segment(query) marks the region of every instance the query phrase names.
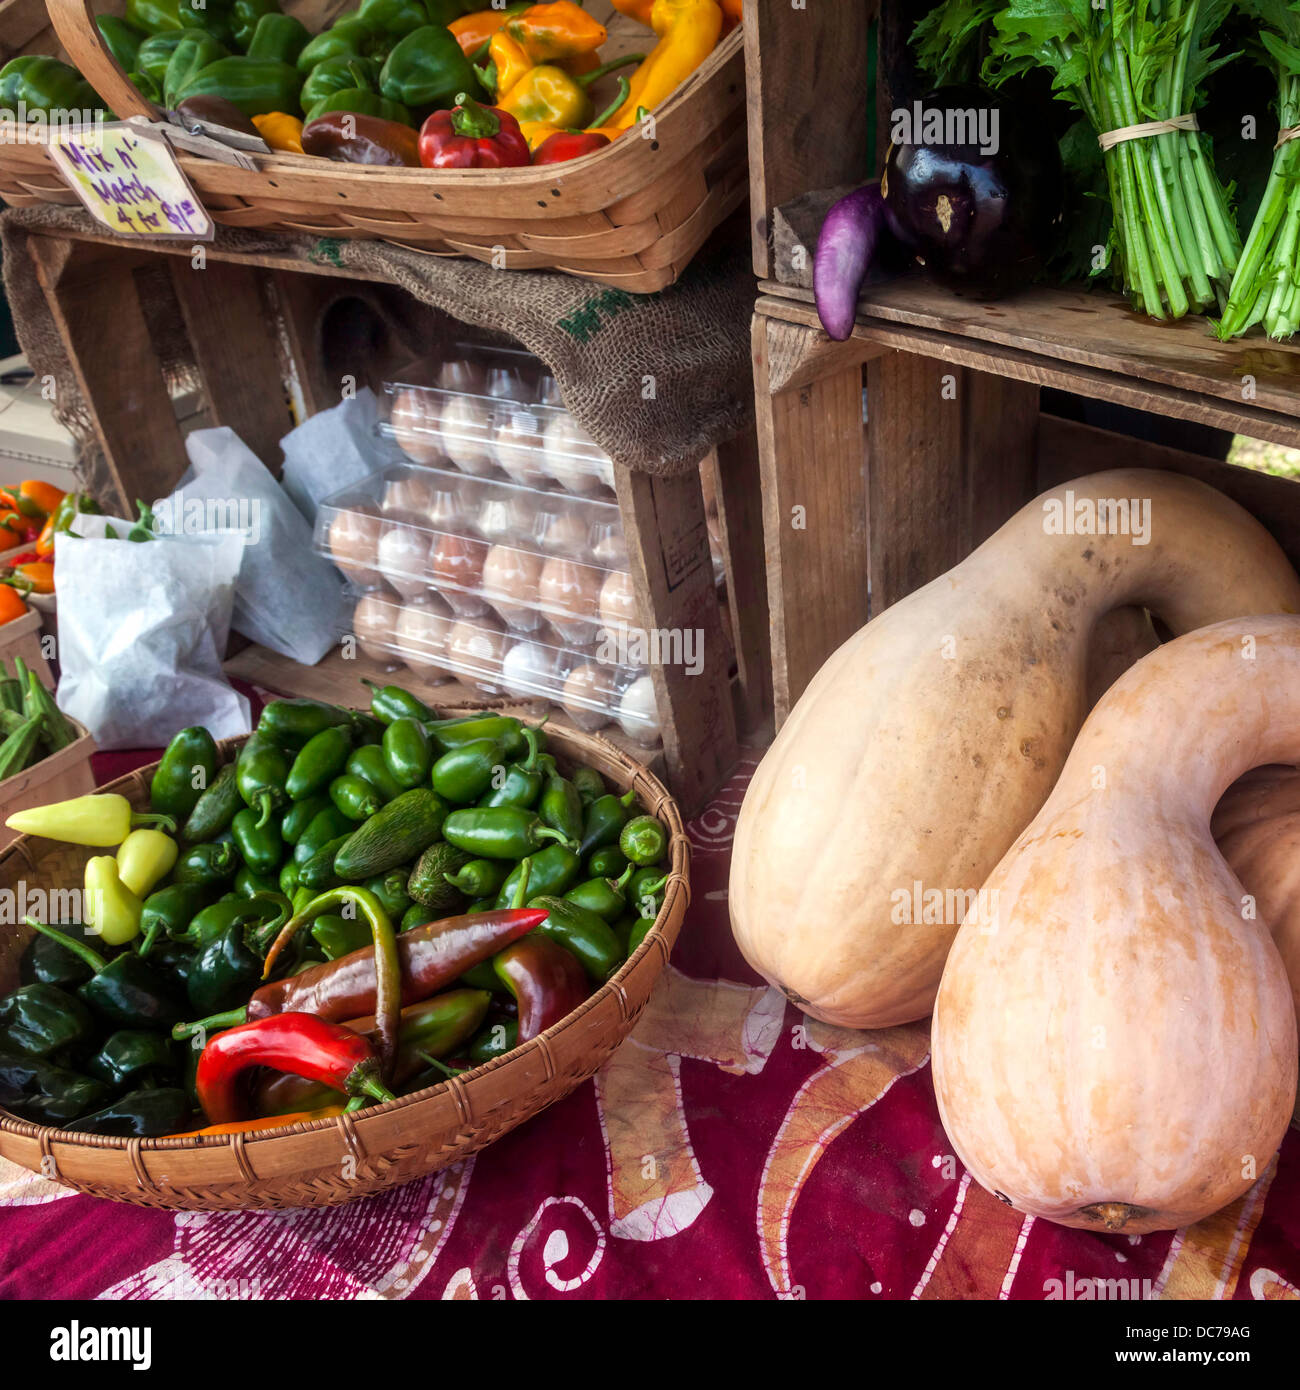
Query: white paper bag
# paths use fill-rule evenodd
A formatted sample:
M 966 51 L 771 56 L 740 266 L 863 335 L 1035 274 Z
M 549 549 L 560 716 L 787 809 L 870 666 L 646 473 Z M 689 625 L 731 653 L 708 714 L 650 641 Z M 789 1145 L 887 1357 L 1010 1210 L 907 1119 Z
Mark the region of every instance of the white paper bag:
M 408 461 L 395 443 L 378 433 L 379 401 L 368 388 L 362 388 L 354 397 L 343 400 L 339 405 L 317 413 L 284 437 L 280 444 L 284 452 L 283 487 L 309 522 L 314 524 L 319 503 L 326 497 L 392 465 Z
M 131 523 L 111 518 L 80 518 L 80 529 L 98 531 L 111 524 L 122 540 L 56 536 L 55 560 L 58 577 L 60 681 L 56 701 L 64 712 L 86 725 L 102 749 L 148 747 L 164 744 L 180 728 L 204 724 L 217 739 L 247 733 L 251 728 L 249 702 L 228 684 L 222 670 L 243 546 L 238 537 L 192 539 L 162 538 L 138 544 L 124 540 Z
M 307 665 L 315 665 L 336 643 L 342 607 L 343 579 L 332 564 L 312 550 L 312 528 L 268 470 L 230 428 L 219 428 L 192 432 L 185 443 L 192 466 L 171 496 L 154 505 L 159 531 L 186 536 L 236 532 L 244 537 L 243 561 L 235 593 L 232 627 L 249 639 Z

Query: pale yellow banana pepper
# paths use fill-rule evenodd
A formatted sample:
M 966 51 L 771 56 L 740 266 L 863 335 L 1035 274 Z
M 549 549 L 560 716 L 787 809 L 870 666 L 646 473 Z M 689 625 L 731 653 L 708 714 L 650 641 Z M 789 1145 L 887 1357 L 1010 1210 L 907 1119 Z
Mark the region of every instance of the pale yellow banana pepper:
M 636 121 L 639 107 L 652 111 L 672 94 L 705 60 L 717 45 L 723 25 L 723 9 L 713 0 L 653 0 L 650 24 L 660 41 L 632 77 L 629 93 L 622 106 L 605 124 L 625 130 Z

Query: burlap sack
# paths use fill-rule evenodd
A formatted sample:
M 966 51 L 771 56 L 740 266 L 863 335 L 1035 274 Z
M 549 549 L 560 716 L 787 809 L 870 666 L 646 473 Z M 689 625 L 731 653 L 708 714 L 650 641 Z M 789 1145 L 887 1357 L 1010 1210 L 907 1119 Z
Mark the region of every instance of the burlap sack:
M 218 227 L 215 244 L 222 249 L 277 254 L 305 263 L 382 274 L 421 302 L 472 326 L 509 335 L 549 366 L 572 413 L 619 466 L 663 476 L 693 468 L 715 445 L 747 427 L 753 416 L 749 326 L 756 292 L 743 220 L 734 219 L 697 258 L 678 283 L 653 295 L 633 295 L 556 272 L 497 270 L 476 261 L 422 253 L 381 242 L 297 237 Z M 56 386 L 56 415 L 82 446 L 87 486 L 96 486 L 94 430 L 25 247 L 30 231 L 89 230 L 92 219 L 80 209 L 45 204 L 5 211 L 0 217 L 5 287 L 20 342 L 38 376 L 52 375 Z M 171 381 L 184 384 L 194 370 L 167 276 L 160 274 L 154 286 L 141 287 L 146 311 L 156 325 L 155 345 Z

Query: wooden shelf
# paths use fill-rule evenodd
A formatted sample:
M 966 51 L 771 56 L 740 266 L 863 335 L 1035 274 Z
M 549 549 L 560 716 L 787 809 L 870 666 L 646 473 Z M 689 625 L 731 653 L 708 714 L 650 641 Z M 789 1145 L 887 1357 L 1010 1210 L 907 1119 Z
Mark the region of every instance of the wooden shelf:
M 921 277 L 908 277 L 873 288 L 860 302 L 852 342 L 861 344 L 863 361 L 879 350 L 896 349 L 997 375 L 1217 427 L 1290 447 L 1300 447 L 1300 347 L 1252 337 L 1224 343 L 1212 337 L 1206 320 L 1195 316 L 1164 325 L 1147 319 L 1109 292 L 1040 288 L 992 304 L 962 299 Z M 811 290 L 764 281 L 757 312 L 812 328 L 819 328 Z

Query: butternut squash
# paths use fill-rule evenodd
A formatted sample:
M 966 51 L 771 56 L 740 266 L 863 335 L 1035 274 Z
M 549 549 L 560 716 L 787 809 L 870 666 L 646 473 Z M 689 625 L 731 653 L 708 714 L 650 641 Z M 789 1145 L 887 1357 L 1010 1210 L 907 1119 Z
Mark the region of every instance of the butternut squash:
M 934 1083 L 947 1134 L 976 1179 L 1020 1210 L 1069 1226 L 1138 1233 L 1194 1223 L 1235 1199 L 1264 1171 L 1289 1122 L 1297 1080 L 1296 1012 L 1286 972 L 1263 919 L 1243 912 L 1244 889 L 1211 838 L 1211 812 L 1228 786 L 1248 768 L 1300 756 L 1300 618 L 1268 616 L 1224 622 L 1181 637 L 1147 656 L 1114 685 L 1086 720 L 1051 796 L 985 882 L 983 894 L 994 905 L 991 925 L 968 919 L 957 934 L 944 971 L 932 1027 Z
M 729 897 L 734 936 L 749 963 L 805 1011 L 829 1023 L 858 1028 L 892 1026 L 929 1014 L 951 939 L 982 883 L 1050 792 L 1084 716 L 1090 639 L 1101 615 L 1126 604 L 1149 606 L 1174 633 L 1248 613 L 1300 612 L 1300 581 L 1269 534 L 1240 507 L 1199 482 L 1171 473 L 1119 469 L 1054 489 L 1024 508 L 958 567 L 878 615 L 828 659 L 798 703 L 759 766 L 745 797 L 734 840 Z M 1126 497 L 1150 503 L 1148 544 L 1135 544 L 1132 534 L 1079 534 L 1097 504 Z M 1074 527 L 1052 529 L 1061 516 L 1074 518 Z

